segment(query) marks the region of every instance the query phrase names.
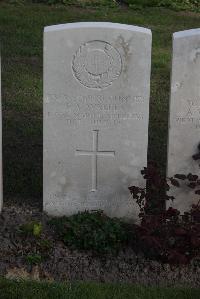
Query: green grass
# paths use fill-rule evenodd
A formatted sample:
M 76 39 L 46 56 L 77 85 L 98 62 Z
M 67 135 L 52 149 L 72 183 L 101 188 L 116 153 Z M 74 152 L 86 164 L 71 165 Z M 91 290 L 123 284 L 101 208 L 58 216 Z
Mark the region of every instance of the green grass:
M 90 21 L 110 21 L 147 27 L 152 29 L 153 35 L 152 73 L 151 88 L 149 158 L 157 160 L 163 169 L 165 168 L 166 154 L 168 107 L 170 76 L 171 46 L 172 33 L 176 31 L 200 27 L 199 15 L 191 13 L 180 13 L 158 8 L 145 8 L 141 10 L 136 10 L 124 8 L 109 8 L 105 7 L 91 8 L 81 8 L 69 6 L 50 6 L 39 4 L 13 5 L 0 2 L 0 29 L 2 58 L 3 118 L 3 143 L 4 165 L 4 190 L 6 198 L 20 197 L 20 202 L 22 198 L 35 198 L 33 202 L 41 203 L 42 193 L 42 60 L 43 26 L 69 22 Z
M 61 284 L 55 283 L 51 284 L 43 283 L 38 283 L 29 281 L 23 282 L 10 281 L 5 279 L 0 279 L 0 299 L 69 299 L 125 299 L 123 298 L 130 299 L 198 299 L 200 295 L 200 290 L 196 289 L 155 288 L 151 287 L 142 287 L 129 285 L 111 284 L 82 283 L 73 283 Z

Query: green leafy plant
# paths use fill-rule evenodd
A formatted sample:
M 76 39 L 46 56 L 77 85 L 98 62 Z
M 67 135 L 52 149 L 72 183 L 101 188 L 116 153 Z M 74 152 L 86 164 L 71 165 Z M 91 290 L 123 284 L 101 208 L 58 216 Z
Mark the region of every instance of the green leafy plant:
M 98 211 L 90 212 L 86 211 L 69 217 L 55 218 L 49 222 L 54 225 L 59 236 L 67 246 L 78 249 L 87 250 L 91 250 L 97 253 L 116 253 L 119 249 L 123 247 L 129 238 L 127 230 L 125 229 L 125 225 L 119 219 L 107 217 L 102 211 Z
M 39 239 L 37 242 L 38 246 L 40 250 L 40 252 L 46 253 L 52 249 L 52 245 L 53 245 L 51 240 L 45 239 Z
M 39 254 L 31 253 L 33 254 L 30 254 L 26 256 L 26 260 L 28 263 L 28 264 L 32 265 L 36 265 L 41 263 L 42 261 L 42 256 Z
M 19 233 L 23 243 L 23 247 L 22 256 L 25 257 L 25 261 L 32 265 L 41 263 L 43 260 L 48 259 L 52 251 L 53 246 L 53 242 L 50 238 L 46 237 L 44 233 L 41 232 L 43 232 L 43 228 L 41 222 L 34 221 L 30 221 L 20 226 L 18 233 Z
M 42 224 L 40 222 L 32 221 L 33 222 L 29 222 L 20 226 L 20 232 L 25 234 L 34 236 L 35 237 L 40 237 L 42 232 Z

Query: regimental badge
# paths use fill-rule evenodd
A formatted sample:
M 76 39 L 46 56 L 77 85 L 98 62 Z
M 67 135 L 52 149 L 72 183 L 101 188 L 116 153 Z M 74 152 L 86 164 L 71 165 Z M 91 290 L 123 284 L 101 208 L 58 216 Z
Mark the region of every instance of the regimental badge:
M 120 75 L 122 71 L 122 61 L 121 56 L 117 49 L 110 44 L 104 41 L 94 40 L 81 45 L 75 54 L 72 61 L 72 67 L 73 73 L 76 79 L 83 85 L 88 88 L 98 89 L 102 89 L 106 88 L 112 84 Z

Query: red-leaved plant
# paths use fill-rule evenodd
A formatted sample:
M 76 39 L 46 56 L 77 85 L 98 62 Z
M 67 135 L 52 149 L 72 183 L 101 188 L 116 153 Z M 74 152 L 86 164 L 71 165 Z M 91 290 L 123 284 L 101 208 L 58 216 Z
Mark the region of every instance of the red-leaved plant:
M 137 239 L 139 243 L 139 247 L 148 257 L 158 259 L 171 264 L 186 264 L 193 259 L 200 260 L 200 201 L 195 205 L 192 206 L 190 210 L 181 215 L 180 211 L 171 207 L 166 210 L 166 201 L 176 199 L 172 196 L 167 195 L 167 193 L 170 189 L 171 185 L 178 187 L 181 186 L 180 181 L 184 181 L 188 187 L 194 189 L 195 194 L 200 194 L 200 180 L 198 176 L 191 173 L 187 175 L 181 174 L 177 174 L 173 177 L 169 178 L 162 176 L 155 162 L 150 162 L 147 168 L 145 167 L 141 172 L 147 183 L 145 188 L 141 188 L 134 186 L 129 187 L 130 192 L 139 206 L 140 210 L 139 216 L 141 220 L 141 224 L 136 227 Z M 196 160 L 200 159 L 200 145 L 199 148 L 199 153 L 194 155 L 192 159 Z

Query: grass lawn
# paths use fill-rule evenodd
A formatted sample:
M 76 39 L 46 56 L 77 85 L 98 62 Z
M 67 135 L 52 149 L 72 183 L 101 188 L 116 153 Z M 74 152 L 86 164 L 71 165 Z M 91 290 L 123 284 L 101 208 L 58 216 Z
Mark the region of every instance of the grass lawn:
M 123 299 L 169 299 L 198 299 L 200 296 L 200 290 L 194 289 L 178 289 L 170 288 L 172 289 L 158 288 L 151 288 L 127 285 L 113 284 L 101 284 L 89 283 L 57 284 L 53 283 L 53 284 L 30 282 L 17 282 L 11 281 L 4 279 L 0 279 L 0 299 L 68 299 Z
M 61 23 L 85 21 L 108 21 L 143 26 L 152 29 L 153 35 L 152 77 L 151 84 L 151 104 L 149 150 L 149 157 L 158 161 L 163 170 L 165 166 L 166 154 L 168 107 L 170 77 L 171 43 L 172 33 L 176 31 L 200 27 L 200 15 L 192 13 L 180 13 L 158 8 L 148 8 L 138 11 L 125 8 L 82 8 L 67 6 L 50 6 L 38 4 L 14 5 L 0 2 L 0 28 L 2 63 L 3 113 L 3 143 L 4 165 L 4 192 L 6 198 L 18 197 L 27 201 L 31 198 L 36 198 L 31 202 L 41 203 L 42 193 L 42 62 L 43 26 Z

